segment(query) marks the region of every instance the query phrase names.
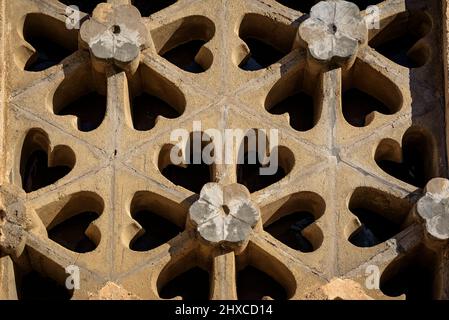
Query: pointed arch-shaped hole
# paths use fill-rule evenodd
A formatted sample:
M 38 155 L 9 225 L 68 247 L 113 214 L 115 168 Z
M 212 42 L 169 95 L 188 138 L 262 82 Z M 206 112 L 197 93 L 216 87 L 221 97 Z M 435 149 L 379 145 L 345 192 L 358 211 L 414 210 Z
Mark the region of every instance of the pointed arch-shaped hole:
M 295 158 L 291 150 L 284 146 L 271 146 L 270 141 L 263 130 L 253 129 L 248 131 L 241 137 L 240 144 L 237 161 L 237 182 L 246 186 L 251 193 L 258 191 L 278 182 L 288 175 L 293 168 L 295 162 Z M 264 164 L 263 160 L 265 157 L 268 161 Z
M 296 72 L 284 75 L 270 90 L 265 100 L 265 108 L 270 114 L 279 115 L 288 113 L 290 121 L 290 126 L 297 131 L 307 131 L 313 128 L 319 121 L 321 114 L 321 108 L 319 105 L 320 98 L 318 97 L 320 85 L 319 83 L 307 84 L 303 82 L 304 76 L 304 70 L 302 69 Z
M 192 132 L 189 136 L 188 140 L 185 145 L 184 150 L 180 151 L 178 147 L 171 144 L 164 145 L 159 154 L 158 167 L 161 173 L 174 184 L 181 186 L 195 193 L 199 194 L 204 184 L 214 181 L 215 171 L 215 167 L 213 164 L 213 158 L 215 155 L 214 146 L 211 138 L 203 132 Z M 180 164 L 173 164 L 171 154 L 180 156 Z M 205 159 L 204 154 L 211 155 L 210 161 Z
M 171 119 L 178 118 L 184 113 L 186 102 L 184 94 L 174 84 L 163 77 L 146 66 L 141 66 L 139 70 L 142 81 L 141 84 L 137 90 L 130 91 L 131 109 L 131 118 L 134 129 L 141 131 L 147 131 L 153 129 L 157 122 L 159 117 Z
M 19 169 L 21 178 L 22 187 L 25 192 L 29 193 L 48 186 L 55 183 L 69 173 L 74 167 L 76 160 L 76 156 L 70 147 L 63 145 L 56 146 L 51 150 L 50 140 L 47 134 L 42 129 L 30 129 L 27 134 L 22 145 L 20 165 Z
M 361 224 L 355 223 L 347 226 L 345 234 L 350 242 L 354 245 L 360 247 L 372 247 L 381 243 L 393 237 L 404 229 L 404 222 L 413 205 L 406 199 L 401 199 L 374 188 L 370 187 L 357 187 L 353 193 L 349 202 L 349 210 L 357 217 Z
M 324 213 L 326 206 L 324 199 L 316 193 L 310 192 L 299 192 L 280 200 L 271 206 L 278 208 L 271 217 L 264 225 L 264 230 L 283 243 L 293 249 L 303 252 L 312 252 L 316 250 L 321 246 L 324 237 L 321 229 L 315 223 Z
M 80 67 L 64 79 L 55 90 L 52 101 L 54 114 L 61 116 L 71 115 L 77 117 L 77 129 L 83 132 L 89 132 L 98 128 L 102 123 L 106 115 L 107 103 L 107 93 L 98 91 L 94 83 L 91 73 L 88 66 Z
M 402 181 L 420 188 L 424 188 L 427 182 L 434 177 L 438 176 L 438 171 L 434 159 L 436 159 L 436 150 L 434 140 L 428 132 L 418 127 L 411 127 L 405 133 L 402 140 L 402 147 L 394 140 L 387 138 L 382 140 L 377 147 L 375 155 L 375 160 L 378 166 L 384 171 L 390 175 Z
M 22 47 L 17 51 L 16 60 L 25 71 L 34 72 L 38 72 L 43 71 L 60 63 L 78 49 L 78 37 L 77 30 L 71 30 L 67 29 L 64 23 L 52 17 L 39 13 L 30 13 L 24 18 L 22 31 L 24 40 L 30 44 L 34 48 L 35 52 L 30 54 L 30 51 Z
M 173 64 L 187 72 L 194 73 L 201 73 L 209 69 L 213 62 L 213 56 L 211 51 L 205 45 L 215 36 L 215 25 L 212 20 L 204 16 L 195 15 L 188 16 L 152 31 L 152 37 L 158 54 Z
M 429 46 L 421 41 L 432 29 L 432 21 L 428 14 L 424 11 L 410 11 L 400 14 L 391 22 L 369 42 L 370 46 L 383 55 L 394 62 L 408 68 L 418 68 L 426 64 L 430 56 L 430 50 Z
M 413 301 L 431 300 L 435 299 L 437 287 L 436 285 L 436 267 L 439 263 L 435 253 L 423 246 L 420 246 L 409 253 L 400 256 L 391 262 L 383 272 L 380 279 L 380 288 L 382 292 L 388 296 L 395 297 L 405 294 L 405 299 Z
M 161 196 L 151 192 L 145 191 L 140 191 L 135 193 L 131 203 L 130 211 L 132 218 L 138 222 L 143 229 L 130 240 L 129 246 L 132 251 L 149 251 L 169 241 L 182 232 L 185 219 L 181 218 L 186 216 L 185 210 L 179 205 Z
M 374 118 L 375 112 L 387 115 L 391 115 L 396 113 L 401 109 L 403 101 L 402 95 L 400 90 L 396 84 L 381 74 L 363 61 L 357 59 L 353 68 L 343 75 L 342 106 L 343 115 L 347 122 L 353 126 L 358 127 L 363 127 L 369 125 Z
M 292 47 L 293 41 L 296 34 L 296 30 L 294 26 L 282 23 L 262 15 L 253 13 L 249 13 L 244 16 L 239 29 L 239 37 L 245 42 L 248 47 L 249 51 L 242 55 L 240 54 L 234 56 L 244 58 L 240 61 L 234 61 L 242 70 L 249 71 L 254 71 L 266 68 L 271 65 L 277 62 L 290 52 Z M 235 49 L 242 50 L 242 46 Z

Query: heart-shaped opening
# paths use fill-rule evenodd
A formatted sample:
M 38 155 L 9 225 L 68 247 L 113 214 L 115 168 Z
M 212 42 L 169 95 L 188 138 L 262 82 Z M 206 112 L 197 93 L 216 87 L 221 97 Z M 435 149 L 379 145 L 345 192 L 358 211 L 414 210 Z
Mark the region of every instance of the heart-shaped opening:
M 156 194 L 150 192 L 142 191 L 136 193 L 133 198 L 130 209 L 131 215 L 140 225 L 142 229 L 139 233 L 135 235 L 129 243 L 130 249 L 134 251 L 149 251 L 169 241 L 182 232 L 184 221 L 180 221 L 177 216 L 185 216 L 181 207 L 175 203 Z M 173 221 L 177 222 L 178 225 L 172 222 Z
M 438 266 L 438 259 L 435 253 L 423 246 L 419 246 L 412 251 L 393 260 L 383 272 L 380 281 L 380 289 L 386 296 L 397 297 L 404 294 L 406 300 L 416 301 L 431 300 L 435 299 L 438 295 L 438 286 L 436 276 L 436 266 Z
M 267 297 L 276 300 L 285 300 L 291 298 L 296 290 L 296 281 L 291 271 L 280 261 L 257 245 L 250 241 L 247 249 L 244 254 L 236 256 L 236 280 L 237 296 L 239 300 L 261 300 Z
M 295 159 L 291 150 L 284 146 L 270 146 L 269 139 L 262 130 L 255 129 L 247 131 L 239 148 L 237 166 L 237 182 L 246 186 L 251 193 L 265 188 L 278 182 L 288 175 L 294 166 Z M 269 160 L 264 162 L 264 159 Z
M 30 129 L 24 140 L 21 152 L 20 173 L 22 180 L 22 187 L 25 192 L 29 193 L 48 186 L 55 183 L 59 180 L 67 175 L 74 167 L 76 160 L 75 154 L 70 147 L 63 145 L 55 146 L 51 151 L 50 141 L 47 134 L 42 129 Z
M 318 249 L 321 245 L 323 241 L 323 235 L 322 231 L 315 223 L 323 214 L 326 206 L 324 201 L 318 194 L 310 192 L 301 192 L 296 194 L 290 195 L 287 198 L 279 200 L 279 205 L 276 204 L 272 205 L 279 208 L 264 225 L 264 230 L 283 243 L 293 249 L 303 252 L 312 252 Z
M 318 105 L 321 86 L 315 82 L 309 84 L 304 82 L 304 69 L 292 73 L 283 75 L 281 79 L 271 88 L 265 100 L 265 107 L 268 112 L 275 115 L 279 115 L 288 113 L 291 127 L 298 131 L 307 131 L 313 128 L 319 121 L 321 114 L 321 107 Z
M 78 49 L 78 37 L 77 30 L 70 30 L 65 26 L 63 22 L 49 16 L 39 13 L 30 13 L 25 17 L 23 27 L 23 39 L 27 42 L 34 48 L 34 54 L 23 47 L 16 53 L 16 60 L 25 71 L 36 72 L 43 71 L 60 63 L 67 57 L 73 53 Z M 54 30 L 60 30 L 57 32 Z
M 207 135 L 201 132 L 194 132 L 190 134 L 183 150 L 178 147 L 171 144 L 164 145 L 159 154 L 158 167 L 163 176 L 170 180 L 173 184 L 181 186 L 195 193 L 199 194 L 205 183 L 212 182 L 215 175 L 215 168 L 213 164 L 214 152 L 214 147 L 213 142 L 206 142 L 212 140 Z M 209 155 L 210 161 L 206 161 L 204 154 Z M 201 141 L 195 144 L 194 141 Z M 176 162 L 174 158 L 178 158 Z
M 372 39 L 369 44 L 384 56 L 398 64 L 408 68 L 417 68 L 423 66 L 429 60 L 430 54 L 430 49 L 428 45 L 421 41 L 425 36 L 429 34 L 432 29 L 432 21 L 429 15 L 424 11 L 413 11 L 400 14 L 383 30 Z
M 180 260 L 174 261 L 170 261 L 164 268 L 159 275 L 157 282 L 157 286 L 159 295 L 162 299 L 172 299 L 176 297 L 182 297 L 183 300 L 192 301 L 192 300 L 196 301 L 200 300 L 205 301 L 210 298 L 210 276 L 207 266 L 201 266 L 195 263 L 195 255 L 190 254 Z
M 205 46 L 215 35 L 215 25 L 211 20 L 203 16 L 199 16 L 195 15 L 186 17 L 152 31 L 152 37 L 158 54 L 173 64 L 187 72 L 196 73 L 201 73 L 207 70 L 211 67 L 213 60 L 212 52 Z
M 186 103 L 185 96 L 178 87 L 146 66 L 141 66 L 139 72 L 141 81 L 137 87 L 133 85 L 133 90 L 130 90 L 131 112 L 132 126 L 139 131 L 147 131 L 153 129 L 157 122 L 159 117 L 172 119 L 180 117 L 184 112 Z
M 143 17 L 147 17 L 176 3 L 176 0 L 132 0 L 132 4 L 139 10 L 142 16 Z
M 393 237 L 404 229 L 404 222 L 411 209 L 411 203 L 406 199 L 398 198 L 377 189 L 368 187 L 359 187 L 353 193 L 349 202 L 349 209 L 358 219 L 346 227 L 345 235 L 352 244 L 359 247 L 373 247 Z
M 83 132 L 89 132 L 98 128 L 102 123 L 105 117 L 107 105 L 106 93 L 100 93 L 96 88 L 89 68 L 87 66 L 78 69 L 65 78 L 58 86 L 53 95 L 53 113 L 60 116 L 72 115 L 77 117 L 77 129 Z
M 375 160 L 378 166 L 384 171 L 390 175 L 402 181 L 420 188 L 424 188 L 427 182 L 432 178 L 438 175 L 435 161 L 436 157 L 436 153 L 433 140 L 429 134 L 425 131 L 416 127 L 412 127 L 407 130 L 402 139 L 402 149 L 400 144 L 394 140 L 387 138 L 382 140 L 376 150 L 375 156 Z
M 357 59 L 352 69 L 343 74 L 342 105 L 343 116 L 348 123 L 356 127 L 363 127 L 368 125 L 373 121 L 376 112 L 387 115 L 391 115 L 396 113 L 401 109 L 403 101 L 401 92 L 396 84 L 375 70 L 369 65 L 362 61 Z
M 239 32 L 239 36 L 246 44 L 250 52 L 234 53 L 233 58 L 239 57 L 238 61 L 234 61 L 242 70 L 249 71 L 255 71 L 266 68 L 282 59 L 287 54 L 291 51 L 292 46 L 296 33 L 296 29 L 294 26 L 282 23 L 260 14 L 248 13 L 244 17 L 240 25 Z M 240 45 L 236 50 L 244 50 Z
M 92 223 L 99 218 L 104 209 L 104 203 L 100 196 L 92 192 L 83 191 L 68 196 L 55 203 L 49 205 L 39 209 L 37 211 L 47 229 L 49 238 L 65 248 L 78 253 L 87 253 L 96 249 L 101 241 L 101 234 L 99 229 Z

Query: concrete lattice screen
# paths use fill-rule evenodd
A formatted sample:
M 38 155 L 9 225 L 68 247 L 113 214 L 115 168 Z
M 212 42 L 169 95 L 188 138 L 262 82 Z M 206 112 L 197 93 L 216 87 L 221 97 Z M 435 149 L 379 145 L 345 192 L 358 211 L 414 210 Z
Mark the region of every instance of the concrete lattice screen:
M 1 75 L 0 254 L 0 299 L 10 299 L 278 299 L 449 299 L 449 267 L 447 239 L 449 185 L 445 179 L 448 173 L 445 119 L 446 4 L 440 0 L 330 1 L 244 0 L 153 1 L 133 0 L 86 1 L 80 0 L 0 0 Z M 176 143 L 170 140 L 171 131 L 182 128 L 190 132 L 190 139 L 181 153 L 188 154 L 195 134 L 207 135 L 206 129 L 279 130 L 278 168 L 274 175 L 260 176 L 260 164 L 201 163 L 178 166 L 169 159 Z M 116 36 L 134 31 L 140 41 L 129 41 L 130 50 L 96 46 L 93 40 L 104 28 Z M 234 226 L 236 235 L 211 234 L 204 226 L 221 209 L 236 219 L 219 219 L 213 227 Z M 80 290 L 67 290 L 65 267 L 72 265 L 80 267 Z M 81 28 L 67 29 L 66 5 L 77 5 L 81 11 Z M 379 28 L 367 28 L 363 21 L 370 4 L 379 7 Z M 325 6 L 335 6 L 333 20 L 324 27 L 314 20 Z M 247 158 L 257 151 L 244 142 L 233 150 L 233 158 Z M 379 269 L 380 288 L 367 287 L 367 270 L 374 266 Z M 323 33 L 335 43 L 330 54 L 319 50 Z M 348 10 L 352 23 L 339 16 L 339 10 Z M 352 44 L 341 45 L 340 33 Z M 201 129 L 193 129 L 193 121 L 201 121 Z M 214 154 L 222 147 L 214 144 Z M 222 193 L 222 199 L 209 200 Z

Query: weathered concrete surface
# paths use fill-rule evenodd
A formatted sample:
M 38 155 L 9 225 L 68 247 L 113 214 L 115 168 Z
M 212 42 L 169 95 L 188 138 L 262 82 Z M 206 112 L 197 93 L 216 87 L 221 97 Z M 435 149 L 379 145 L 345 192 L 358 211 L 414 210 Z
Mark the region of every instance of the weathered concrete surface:
M 373 298 L 366 294 L 362 286 L 358 283 L 350 279 L 346 279 L 334 278 L 328 283 L 317 289 L 316 290 L 306 294 L 305 298 L 309 300 L 373 300 Z

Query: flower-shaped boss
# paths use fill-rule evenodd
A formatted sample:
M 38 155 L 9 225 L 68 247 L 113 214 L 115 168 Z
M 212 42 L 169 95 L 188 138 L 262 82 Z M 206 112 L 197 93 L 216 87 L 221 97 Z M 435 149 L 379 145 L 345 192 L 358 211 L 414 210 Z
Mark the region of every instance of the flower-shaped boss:
M 359 46 L 366 43 L 368 38 L 368 29 L 357 5 L 353 3 L 341 0 L 331 0 L 327 1 L 321 1 L 311 8 L 310 16 L 299 26 L 297 37 L 298 44 L 308 50 L 309 58 L 324 64 L 336 65 L 347 68 L 351 66 L 355 59 Z
M 257 224 L 260 219 L 260 213 L 258 207 L 251 201 L 249 191 L 245 186 L 238 184 L 234 184 L 223 186 L 217 183 L 208 183 L 203 186 L 201 191 L 199 200 L 192 205 L 189 210 L 189 220 L 196 230 L 201 239 L 205 240 L 206 243 L 213 246 L 220 246 L 228 248 L 235 248 L 244 246 L 247 242 L 252 230 Z
M 426 184 L 425 195 L 418 201 L 416 210 L 418 215 L 425 223 L 425 228 L 428 235 L 437 240 L 449 240 L 449 180 L 441 178 L 434 178 Z
M 94 62 L 95 69 L 100 72 L 105 72 L 105 67 L 112 64 L 121 68 L 126 71 L 135 72 L 140 62 L 140 51 L 149 47 L 151 39 L 148 31 L 146 27 L 142 22 L 140 12 L 133 5 L 121 5 L 115 6 L 108 3 L 100 3 L 94 11 L 91 19 L 83 24 L 80 31 L 80 35 L 83 46 L 89 49 Z

